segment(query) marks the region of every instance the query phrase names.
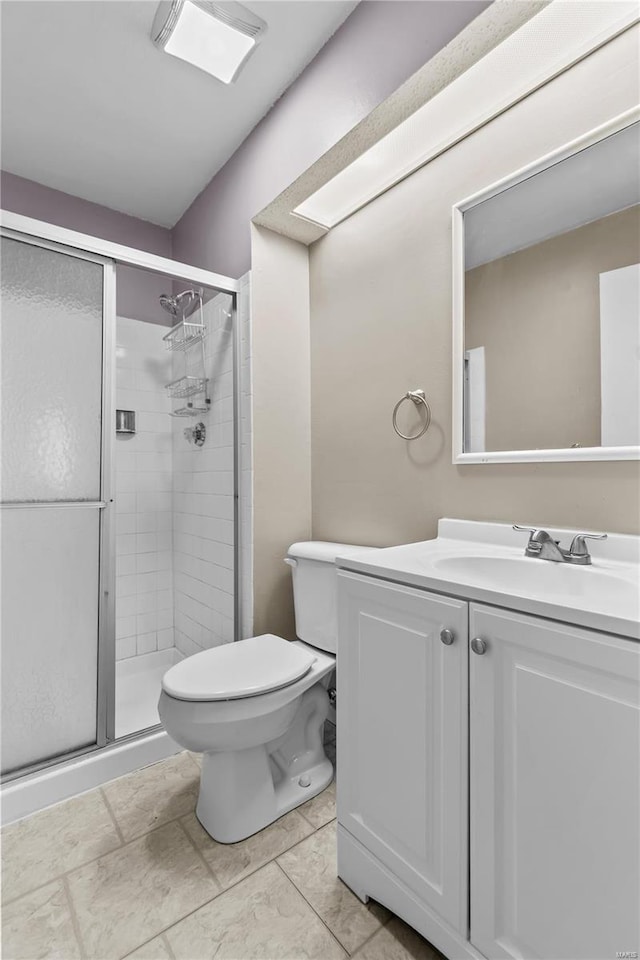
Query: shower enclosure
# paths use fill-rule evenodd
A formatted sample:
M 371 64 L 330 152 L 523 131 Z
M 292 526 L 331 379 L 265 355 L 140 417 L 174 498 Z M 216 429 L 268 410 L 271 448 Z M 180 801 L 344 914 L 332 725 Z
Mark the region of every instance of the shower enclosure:
M 0 559 L 1 567 L 2 765 L 3 785 L 57 784 L 47 803 L 69 793 L 55 777 L 73 769 L 88 777 L 82 762 L 90 759 L 99 782 L 174 749 L 155 728 L 160 672 L 143 674 L 140 664 L 146 655 L 159 664 L 238 637 L 238 389 L 237 281 L 3 212 L 1 245 L 2 277 L 0 427 Z M 169 326 L 116 316 L 117 264 L 163 275 L 169 293 L 159 313 Z M 132 416 L 115 416 L 121 400 L 137 403 Z M 145 738 L 157 754 L 143 753 Z

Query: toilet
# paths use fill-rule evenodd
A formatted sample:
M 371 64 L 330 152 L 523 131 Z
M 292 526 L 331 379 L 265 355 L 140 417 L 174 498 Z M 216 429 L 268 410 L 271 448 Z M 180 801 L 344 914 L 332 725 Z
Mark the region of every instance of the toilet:
M 330 707 L 326 688 L 335 666 L 337 631 L 337 577 L 334 559 L 372 548 L 327 542 L 293 543 L 285 560 L 292 568 L 297 641 L 290 642 L 271 633 L 219 646 L 186 658 L 165 673 L 158 707 L 161 721 L 171 737 L 186 749 L 204 754 L 196 814 L 203 827 L 219 843 L 233 843 L 250 836 L 320 792 L 333 780 L 333 768 L 323 748 L 323 725 Z

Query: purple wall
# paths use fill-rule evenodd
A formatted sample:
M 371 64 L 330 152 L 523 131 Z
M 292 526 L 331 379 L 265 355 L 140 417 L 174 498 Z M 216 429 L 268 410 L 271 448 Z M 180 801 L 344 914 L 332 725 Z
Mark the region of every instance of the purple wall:
M 2 171 L 0 175 L 0 206 L 5 210 L 58 225 L 62 227 L 167 257 L 172 256 L 172 243 L 170 230 L 53 189 L 15 175 Z M 117 311 L 119 315 L 164 324 L 168 322 L 167 316 L 158 305 L 158 296 L 165 291 L 171 292 L 171 280 L 139 270 L 119 265 L 117 269 Z
M 164 256 L 237 278 L 250 268 L 250 220 L 446 44 L 490 4 L 486 0 L 363 0 L 184 214 L 172 231 L 5 172 L 0 173 L 0 204 L 4 209 Z M 118 267 L 118 314 L 156 322 L 168 322 L 157 304 L 157 297 L 168 287 L 167 280 L 130 268 Z
M 189 208 L 173 229 L 173 255 L 179 260 L 236 278 L 250 269 L 250 220 L 322 155 L 434 55 L 490 4 L 481 0 L 363 0 L 356 9 Z

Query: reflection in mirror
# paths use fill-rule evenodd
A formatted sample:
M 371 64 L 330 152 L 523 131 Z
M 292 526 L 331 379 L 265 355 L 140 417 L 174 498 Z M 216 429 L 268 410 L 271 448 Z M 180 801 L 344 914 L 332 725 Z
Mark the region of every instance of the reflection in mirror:
M 637 446 L 640 440 L 640 124 L 635 123 L 464 210 L 464 452 Z

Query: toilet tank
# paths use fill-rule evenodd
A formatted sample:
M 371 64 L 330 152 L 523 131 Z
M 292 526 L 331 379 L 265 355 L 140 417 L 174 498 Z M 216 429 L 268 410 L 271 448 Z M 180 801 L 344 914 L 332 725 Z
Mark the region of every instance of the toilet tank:
M 337 570 L 334 559 L 339 556 L 348 556 L 375 548 L 330 542 L 312 541 L 293 543 L 289 549 L 286 561 L 292 568 L 296 630 L 297 637 L 308 644 L 328 652 L 335 653 L 337 645 Z

